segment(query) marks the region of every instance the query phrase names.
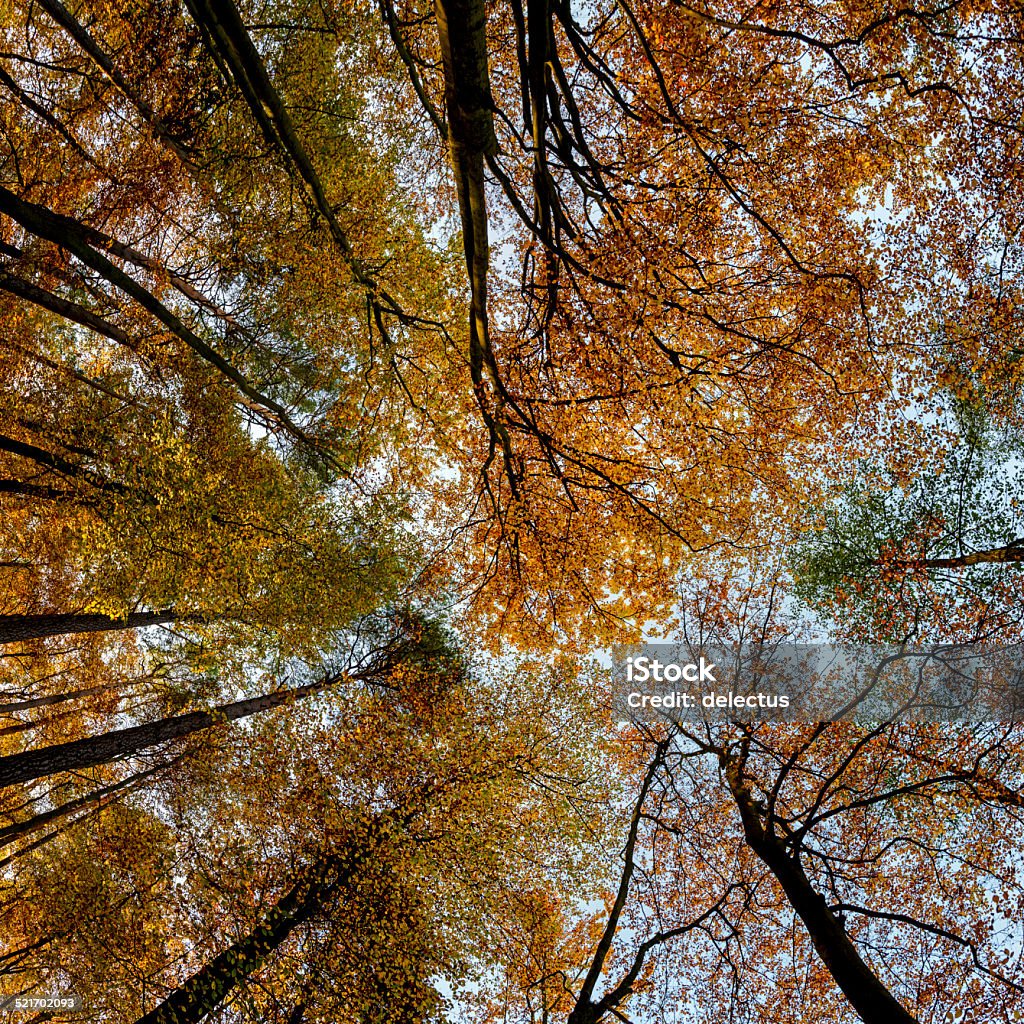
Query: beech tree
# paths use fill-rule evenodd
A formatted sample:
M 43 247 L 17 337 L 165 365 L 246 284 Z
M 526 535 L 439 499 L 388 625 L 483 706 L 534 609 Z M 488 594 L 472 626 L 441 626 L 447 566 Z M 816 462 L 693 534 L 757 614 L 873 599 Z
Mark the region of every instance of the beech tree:
M 194 743 L 168 764 L 164 753 L 143 788 L 128 774 L 117 799 L 97 811 L 88 828 L 68 829 L 11 865 L 18 872 L 8 878 L 10 932 L 4 955 L 20 985 L 70 978 L 88 999 L 124 1019 L 197 1019 L 213 1011 L 264 1017 L 306 1001 L 309 1018 L 427 1019 L 442 1002 L 432 979 L 456 974 L 471 951 L 483 947 L 479 912 L 500 897 L 478 880 L 527 874 L 532 856 L 552 856 L 539 830 L 548 806 L 559 807 L 580 785 L 573 775 L 587 764 L 579 711 L 566 703 L 573 692 L 562 684 L 518 676 L 518 696 L 474 694 L 460 659 L 428 628 L 406 656 L 380 670 L 372 687 L 321 694 L 255 718 L 252 730 L 223 730 L 215 743 Z M 31 904 L 42 912 L 34 918 L 19 913 Z M 131 996 L 115 995 L 117 977 Z
M 483 519 L 473 539 L 478 549 L 506 551 L 476 578 L 495 597 L 490 609 L 559 619 L 604 609 L 616 631 L 631 599 L 646 614 L 671 587 L 664 574 L 716 544 L 755 545 L 767 518 L 791 519 L 831 470 L 874 446 L 912 466 L 914 455 L 890 450 L 904 399 L 926 400 L 936 387 L 1009 373 L 994 355 L 1009 319 L 1017 279 L 1013 220 L 1020 201 L 994 151 L 1013 161 L 1017 86 L 988 88 L 1019 60 L 1016 15 L 997 5 L 905 11 L 881 4 L 866 10 L 826 4 L 769 5 L 740 11 L 727 6 L 622 4 L 581 12 L 566 4 L 514 3 L 494 10 L 469 2 L 430 10 L 385 3 L 385 17 L 426 114 L 451 152 L 472 301 L 468 345 L 484 433 L 472 457 L 487 468 L 485 495 L 497 515 Z M 522 274 L 501 273 L 488 265 L 488 210 L 493 223 L 518 222 L 509 245 L 522 257 Z M 971 181 L 971 213 L 966 216 L 953 180 Z M 624 585 L 604 589 L 617 567 Z M 432 58 L 434 20 L 442 60 Z M 813 459 L 817 473 L 797 471 Z M 938 330 L 944 342 L 927 351 Z
M 1015 923 L 1023 893 L 1014 851 L 1020 843 L 1020 746 L 1015 723 L 665 723 L 621 727 L 606 758 L 625 780 L 607 847 L 604 907 L 596 911 L 550 885 L 541 901 L 514 900 L 504 911 L 509 940 L 502 950 L 503 979 L 490 993 L 490 1019 L 599 1021 L 612 1019 L 791 1020 L 921 1020 L 949 1013 L 970 1020 L 1012 1018 L 1024 982 Z M 765 568 L 761 581 L 740 577 L 723 588 L 724 565 L 688 591 L 688 615 L 679 626 L 679 639 L 690 644 L 768 643 L 801 638 Z
M 620 729 L 599 702 L 600 684 L 556 657 L 660 632 L 759 640 L 941 637 L 1006 640 L 1020 631 L 1015 439 L 1020 419 L 1022 24 L 1018 4 L 970 0 L 908 8 L 889 3 L 498 0 L 193 0 L 112 5 L 104 0 L 11 0 L 0 21 L 0 373 L 8 386 L 0 416 L 0 812 L 3 993 L 78 992 L 88 1014 L 116 1020 L 425 1021 L 448 1013 L 573 1024 L 679 1016 L 710 1021 L 1012 1019 L 1021 996 L 1019 727 L 729 723 L 682 731 Z M 793 625 L 794 597 L 833 614 Z
M 1013 853 L 1020 841 L 1019 738 L 1013 725 L 968 728 L 882 724 L 874 728 L 835 723 L 641 727 L 617 739 L 631 794 L 608 852 L 614 869 L 602 910 L 588 910 L 554 886 L 530 900 L 522 897 L 502 909 L 507 938 L 496 958 L 504 973 L 489 994 L 489 1019 L 595 1021 L 617 1019 L 798 1020 L 916 1021 L 950 1013 L 972 1020 L 1011 1018 L 1023 987 L 1015 919 L 1023 894 Z
M 1018 47 L 1014 13 L 995 3 L 916 11 L 794 4 L 742 12 L 680 4 L 576 12 L 559 4 L 408 8 L 388 2 L 378 7 L 193 3 L 183 12 L 156 5 L 130 23 L 113 10 L 48 3 L 30 20 L 25 59 L 8 58 L 10 136 L 41 139 L 7 189 L 8 295 L 29 307 L 163 367 L 170 352 L 294 453 L 329 471 L 382 459 L 419 491 L 439 541 L 434 571 L 476 595 L 475 609 L 542 642 L 548 623 L 571 624 L 595 613 L 604 630 L 620 633 L 633 612 L 665 613 L 675 568 L 715 545 L 756 545 L 767 521 L 795 519 L 828 474 L 859 455 L 888 451 L 904 397 L 927 403 L 938 388 L 986 386 L 994 396 L 1010 394 L 1015 364 L 996 353 L 1013 331 L 1015 187 Z M 436 244 L 448 198 L 457 206 L 465 273 Z M 121 123 L 115 158 L 85 145 L 86 124 Z M 489 253 L 496 224 L 511 258 L 496 270 Z M 91 83 L 88 103 L 60 87 L 71 75 Z M 125 57 L 145 51 L 149 76 Z M 149 190 L 127 189 L 144 168 Z M 793 472 L 813 458 L 818 474 Z

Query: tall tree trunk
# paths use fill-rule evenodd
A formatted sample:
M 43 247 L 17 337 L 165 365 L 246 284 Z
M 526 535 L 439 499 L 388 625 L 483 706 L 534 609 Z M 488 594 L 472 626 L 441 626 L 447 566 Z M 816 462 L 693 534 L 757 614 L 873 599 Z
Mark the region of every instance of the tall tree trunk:
M 389 831 L 387 817 L 393 824 L 395 816 L 387 816 L 385 820 L 378 820 L 361 840 L 349 844 L 345 854 L 325 856 L 304 870 L 294 885 L 268 912 L 256 927 L 206 964 L 202 969 L 169 995 L 159 1006 L 139 1018 L 136 1024 L 197 1024 L 223 1001 L 235 986 L 255 972 L 294 929 L 309 920 L 349 883 L 359 866 L 373 856 Z
M 45 696 L 25 699 L 0 705 L 0 714 L 11 714 L 15 712 L 49 706 L 112 690 L 114 686 L 111 682 L 64 693 L 52 694 Z M 10 691 L 4 691 L 2 695 L 7 696 Z
M 21 441 L 0 433 L 0 450 L 13 454 L 33 462 L 40 466 L 68 477 L 75 478 L 84 477 L 95 483 L 95 473 L 90 478 L 88 470 L 62 457 L 30 443 Z
M 495 446 L 501 449 L 512 494 L 517 497 L 519 484 L 513 469 L 513 453 L 504 410 L 508 397 L 490 339 L 488 306 L 489 237 L 484 170 L 485 159 L 496 155 L 498 147 L 493 118 L 495 104 L 490 88 L 486 31 L 488 10 L 484 0 L 434 0 L 445 86 L 450 157 L 459 201 L 464 253 L 470 285 L 469 362 L 474 392 L 481 413 Z
M 8 786 L 32 781 L 58 772 L 76 770 L 118 761 L 146 749 L 208 729 L 217 724 L 236 720 L 269 710 L 328 688 L 339 680 L 341 676 L 328 676 L 319 682 L 222 705 L 211 711 L 193 712 L 107 733 L 101 735 L 27 751 L 0 758 L 0 786 Z
M 122 619 L 96 614 L 74 614 L 0 615 L 0 645 L 47 637 L 67 634 L 124 630 L 174 622 L 176 617 L 173 608 L 157 611 L 135 612 Z
M 278 424 L 300 441 L 309 442 L 309 438 L 291 419 L 286 408 L 257 390 L 244 374 L 196 334 L 154 294 L 118 266 L 91 243 L 98 241 L 86 225 L 22 198 L 0 185 L 0 211 L 37 237 L 50 242 L 70 253 L 120 291 L 131 298 L 163 325 L 201 358 L 215 367 L 271 420 Z
M 0 483 L 0 493 L 5 493 L 17 495 L 22 497 L 50 501 L 70 500 L 76 497 L 74 492 L 46 486 L 8 479 L 2 479 Z
M 51 726 L 55 723 L 75 716 L 80 712 L 74 708 L 70 708 L 41 719 L 33 721 L 17 721 L 11 724 L 0 727 L 0 736 L 6 736 L 37 729 L 43 726 Z
M 112 797 L 132 791 L 148 778 L 171 767 L 179 758 L 174 758 L 169 761 L 148 769 L 134 773 L 121 781 L 99 788 L 44 812 L 37 813 L 26 819 L 0 828 L 0 850 L 12 845 L 19 839 L 43 828 L 53 822 L 67 817 L 84 808 L 93 808 L 98 810 L 112 802 Z M 83 819 L 80 815 L 71 825 Z
M 791 905 L 804 924 L 815 948 L 825 966 L 860 1018 L 867 1024 L 918 1024 L 917 1019 L 901 1005 L 862 958 L 840 922 L 808 878 L 798 857 L 791 855 L 783 842 L 770 828 L 766 828 L 743 771 L 743 756 L 725 756 L 722 760 L 726 777 L 739 811 L 747 843 L 770 870 L 782 887 Z
M 61 834 L 62 829 L 57 829 L 44 835 L 23 846 L 4 857 L 0 861 L 0 870 L 4 870 L 8 865 L 21 858 L 29 854 L 47 844 Z

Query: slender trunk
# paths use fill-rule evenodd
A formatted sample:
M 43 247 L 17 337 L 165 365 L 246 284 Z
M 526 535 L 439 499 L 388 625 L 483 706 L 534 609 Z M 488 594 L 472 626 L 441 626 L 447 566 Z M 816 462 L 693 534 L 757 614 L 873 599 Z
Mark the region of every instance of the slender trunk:
M 0 736 L 8 736 L 37 729 L 44 726 L 51 726 L 56 723 L 78 715 L 78 709 L 70 708 L 43 718 L 33 721 L 18 721 L 12 724 L 0 727 Z
M 96 614 L 0 615 L 0 645 L 53 636 L 78 633 L 116 631 L 170 623 L 176 618 L 173 608 L 156 611 L 134 612 L 122 619 Z
M 134 106 L 158 139 L 170 148 L 180 160 L 190 166 L 194 166 L 192 155 L 167 129 L 150 106 L 134 92 L 107 53 L 103 51 L 86 29 L 59 0 L 40 0 L 40 5 L 58 25 L 71 35 L 82 49 L 103 72 L 116 89 Z
M 34 462 L 38 465 L 70 477 L 82 477 L 89 471 L 61 457 L 30 443 L 17 440 L 6 435 L 0 434 L 0 450 L 5 451 Z
M 22 821 L 0 828 L 0 850 L 12 845 L 19 839 L 43 828 L 55 821 L 68 817 L 84 807 L 93 807 L 97 810 L 109 804 L 112 798 L 136 788 L 141 782 L 171 766 L 177 758 L 158 766 L 134 773 L 121 781 L 95 790 L 69 801 L 47 811 L 38 813 Z
M 291 419 L 287 409 L 255 388 L 245 375 L 195 333 L 151 292 L 90 244 L 89 228 L 68 217 L 55 213 L 47 208 L 25 200 L 0 185 L 0 210 L 35 236 L 50 242 L 70 253 L 120 291 L 131 298 L 166 327 L 199 357 L 214 366 L 271 420 L 275 422 L 300 441 L 309 442 L 309 438 Z
M 0 870 L 4 869 L 10 864 L 47 844 L 60 835 L 63 829 L 59 828 L 36 839 L 17 850 L 0 859 Z
M 742 770 L 742 757 L 723 757 L 723 765 L 730 789 L 738 807 L 747 843 L 769 869 L 782 887 L 792 907 L 803 922 L 821 960 L 864 1024 L 918 1024 L 917 1019 L 901 1005 L 862 958 L 841 924 L 808 878 L 798 857 L 792 856 L 778 836 L 771 829 L 766 829 Z
M 12 975 L 20 965 L 32 952 L 44 948 L 56 938 L 59 937 L 59 933 L 52 933 L 16 950 L 0 955 L 0 970 L 6 975 Z
M 386 831 L 374 829 L 353 851 L 350 845 L 348 854 L 326 856 L 307 868 L 292 887 L 268 912 L 256 927 L 213 959 L 151 1011 L 137 1020 L 136 1024 L 197 1024 L 226 998 L 233 988 L 258 969 L 293 930 L 310 919 L 349 883 L 359 866 L 373 856 Z
M 211 711 L 192 712 L 79 740 L 53 745 L 0 758 L 0 786 L 9 786 L 32 781 L 58 772 L 77 770 L 118 761 L 160 744 L 206 730 L 218 724 L 233 721 L 266 711 L 324 690 L 338 681 L 339 677 L 329 676 L 319 682 L 222 705 Z
M 623 867 L 617 892 L 589 969 L 582 985 L 574 1007 L 568 1018 L 568 1024 L 590 1024 L 599 1018 L 598 1006 L 592 999 L 596 986 L 606 971 L 607 962 L 620 921 L 627 904 L 633 875 L 636 868 L 634 857 L 647 796 L 662 765 L 667 744 L 663 742 L 658 746 L 656 755 L 651 761 L 646 772 L 633 808 L 627 840 L 623 852 Z
M 106 320 L 85 307 L 47 291 L 19 277 L 0 270 L 0 289 L 59 315 L 70 321 L 86 327 L 134 351 L 135 346 L 130 336 Z
M 318 173 L 295 128 L 287 108 L 275 86 L 239 11 L 232 0 L 186 0 L 186 5 L 193 19 L 202 32 L 205 45 L 218 64 L 229 72 L 268 144 L 285 157 L 310 201 L 323 217 L 338 248 L 348 264 L 356 281 L 367 291 L 369 300 L 376 313 L 390 312 L 404 318 L 396 301 L 380 284 L 367 276 L 338 220 L 336 208 L 327 195 Z
M 53 694 L 0 705 L 0 714 L 11 714 L 15 712 L 34 709 L 74 700 L 108 691 L 113 688 L 113 684 L 108 683 L 63 693 Z

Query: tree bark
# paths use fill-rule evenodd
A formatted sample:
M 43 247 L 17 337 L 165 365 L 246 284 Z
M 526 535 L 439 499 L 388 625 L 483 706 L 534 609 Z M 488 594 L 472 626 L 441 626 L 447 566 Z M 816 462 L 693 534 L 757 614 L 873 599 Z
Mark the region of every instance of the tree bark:
M 89 228 L 75 220 L 23 199 L 0 185 L 0 210 L 35 236 L 50 242 L 71 253 L 110 284 L 134 300 L 202 359 L 214 366 L 271 420 L 301 441 L 308 442 L 309 438 L 292 420 L 284 407 L 257 389 L 240 370 L 203 340 L 153 294 L 115 264 L 91 244 Z
M 387 312 L 406 322 L 412 322 L 402 311 L 398 302 L 377 282 L 368 275 L 338 219 L 335 206 L 329 199 L 311 158 L 300 139 L 284 101 L 278 92 L 233 0 L 186 0 L 186 6 L 203 35 L 204 44 L 222 69 L 229 71 L 267 142 L 283 155 L 312 203 L 327 223 L 333 240 L 349 266 L 354 278 L 366 290 L 368 300 L 378 315 Z
M 126 489 L 118 483 L 107 481 L 101 474 L 52 453 L 35 445 L 0 434 L 0 451 L 5 451 L 26 459 L 47 470 L 72 479 L 82 479 L 98 489 L 111 491 L 121 494 L 126 493 Z M 42 489 L 32 488 L 39 496 L 48 497 L 44 492 L 53 489 L 47 488 Z
M 115 88 L 133 105 L 152 130 L 155 136 L 168 146 L 183 163 L 193 167 L 193 158 L 185 146 L 167 130 L 152 108 L 132 90 L 111 59 L 99 46 L 86 29 L 59 0 L 40 0 L 40 5 L 58 25 L 71 35 L 82 49 L 102 71 Z
M 519 493 L 510 435 L 505 422 L 505 407 L 509 399 L 490 340 L 488 304 L 489 240 L 484 168 L 485 158 L 496 156 L 498 146 L 493 120 L 495 105 L 490 88 L 486 31 L 487 7 L 483 0 L 433 0 L 444 73 L 450 158 L 459 201 L 464 252 L 470 288 L 469 335 L 469 362 L 475 397 L 493 442 L 502 452 L 509 484 L 514 497 Z
M 173 608 L 162 610 L 131 613 L 122 620 L 98 614 L 76 614 L 0 615 L 0 644 L 7 644 L 48 637 L 68 634 L 125 630 L 174 622 L 176 618 Z
M 193 712 L 87 738 L 0 757 L 0 787 L 28 782 L 59 772 L 83 769 L 124 759 L 146 749 L 208 729 L 218 724 L 236 720 L 269 710 L 328 688 L 339 680 L 340 676 L 329 676 L 319 682 L 222 705 L 212 711 Z
M 22 497 L 48 501 L 58 501 L 72 499 L 76 497 L 74 492 L 15 480 L 5 479 L 0 481 L 0 493 L 14 494 Z
M 917 568 L 932 569 L 948 568 L 955 569 L 980 564 L 1014 564 L 1024 561 L 1024 545 L 1019 540 L 1001 547 L 975 551 L 965 555 L 938 557 L 923 557 L 919 559 L 901 559 L 896 564 L 909 569 Z M 876 561 L 874 565 L 892 564 Z
M 114 796 L 136 788 L 141 782 L 173 765 L 177 758 L 154 767 L 134 773 L 121 781 L 95 790 L 69 801 L 47 811 L 38 813 L 22 821 L 0 828 L 0 850 L 12 845 L 19 839 L 43 828 L 51 823 L 70 816 L 80 809 L 90 807 L 98 810 L 111 802 Z M 72 825 L 83 819 L 79 816 Z
M 16 712 L 54 705 L 109 691 L 113 688 L 114 683 L 105 683 L 100 685 L 84 688 L 72 691 L 33 698 L 26 698 L 22 700 L 4 704 L 0 704 L 0 714 L 12 714 Z
M 307 921 L 348 884 L 359 866 L 371 858 L 388 833 L 387 820 L 378 819 L 357 843 L 350 843 L 345 854 L 325 856 L 306 869 L 295 884 L 272 908 L 255 928 L 221 953 L 166 998 L 160 1005 L 137 1020 L 136 1024 L 197 1024 L 223 1001 L 235 986 L 257 970 L 294 929 Z
M 727 780 L 739 811 L 747 843 L 769 869 L 781 885 L 792 907 L 803 922 L 821 960 L 864 1024 L 918 1024 L 917 1019 L 898 1002 L 863 959 L 842 925 L 813 886 L 798 857 L 790 854 L 783 842 L 770 828 L 766 828 L 747 781 L 743 777 L 743 756 L 725 756 L 722 760 Z
M 32 283 L 0 269 L 0 289 L 8 292 L 75 323 L 82 325 L 130 349 L 134 349 L 135 345 L 130 337 L 122 330 L 81 305 L 60 297 L 37 286 Z

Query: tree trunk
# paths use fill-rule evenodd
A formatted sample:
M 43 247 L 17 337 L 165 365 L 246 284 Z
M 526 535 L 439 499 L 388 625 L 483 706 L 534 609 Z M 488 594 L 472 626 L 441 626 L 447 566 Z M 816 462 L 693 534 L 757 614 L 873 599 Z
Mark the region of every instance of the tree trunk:
M 730 789 L 738 807 L 747 843 L 771 871 L 782 887 L 792 907 L 803 922 L 821 960 L 864 1024 L 918 1024 L 918 1020 L 900 1004 L 861 957 L 856 947 L 847 935 L 843 926 L 829 909 L 824 898 L 816 891 L 797 857 L 791 855 L 781 840 L 769 829 L 765 828 L 747 782 L 742 773 L 742 757 L 725 757 L 723 764 Z
M 78 633 L 124 630 L 174 622 L 176 617 L 173 608 L 158 611 L 134 612 L 121 620 L 98 614 L 72 614 L 0 615 L 0 645 L 53 636 Z
M 12 714 L 16 712 L 54 705 L 112 690 L 114 684 L 107 683 L 73 691 L 32 698 L 28 698 L 18 701 L 4 704 L 0 704 L 0 714 Z
M 124 489 L 118 485 L 111 485 L 95 472 L 35 445 L 0 434 L 0 450 L 28 460 L 43 468 L 70 478 L 83 479 L 102 490 L 106 488 L 122 492 Z
M 114 796 L 136 788 L 141 782 L 173 765 L 177 758 L 152 768 L 137 772 L 118 782 L 90 792 L 60 805 L 47 811 L 38 813 L 22 821 L 0 828 L 0 850 L 12 845 L 19 839 L 43 828 L 53 822 L 69 816 L 82 808 L 93 807 L 97 810 L 109 804 Z M 82 817 L 78 817 L 72 824 L 77 823 Z
M 511 493 L 518 497 L 519 482 L 513 468 L 512 444 L 505 418 L 505 406 L 509 396 L 503 383 L 489 333 L 488 295 L 489 239 L 484 167 L 485 159 L 496 155 L 498 147 L 493 120 L 495 105 L 490 88 L 486 31 L 488 10 L 484 0 L 434 0 L 444 77 L 450 156 L 460 208 L 464 253 L 470 285 L 469 336 L 469 363 L 474 392 L 482 417 L 496 447 L 501 448 Z
M 222 705 L 212 711 L 193 712 L 160 720 L 147 724 L 109 732 L 101 735 L 27 751 L 0 758 L 0 787 L 28 782 L 59 772 L 76 770 L 114 762 L 131 756 L 143 750 L 208 729 L 218 724 L 244 718 L 282 705 L 325 689 L 337 682 L 340 676 L 329 676 L 319 682 Z
M 284 406 L 258 391 L 238 369 L 197 335 L 171 310 L 154 295 L 92 245 L 89 228 L 75 220 L 23 199 L 0 185 L 0 211 L 37 237 L 50 242 L 70 253 L 120 291 L 134 300 L 200 357 L 215 367 L 238 387 L 241 392 L 268 416 L 300 441 L 310 441 L 304 432 L 293 422 Z
M 46 486 L 8 479 L 2 479 L 0 483 L 0 493 L 6 493 L 28 498 L 49 501 L 58 501 L 71 499 L 77 497 L 74 492 Z
M 132 340 L 127 334 L 83 306 L 65 299 L 38 287 L 30 282 L 0 270 L 0 289 L 57 314 L 72 322 L 82 325 L 130 349 L 134 348 Z
M 337 893 L 348 884 L 359 865 L 372 856 L 383 837 L 373 830 L 356 849 L 345 856 L 333 855 L 324 857 L 305 870 L 297 882 L 271 909 L 255 928 L 206 964 L 202 969 L 172 993 L 158 1006 L 138 1019 L 137 1024 L 197 1024 L 223 1001 L 234 987 L 258 969 L 295 928 L 309 920 Z

